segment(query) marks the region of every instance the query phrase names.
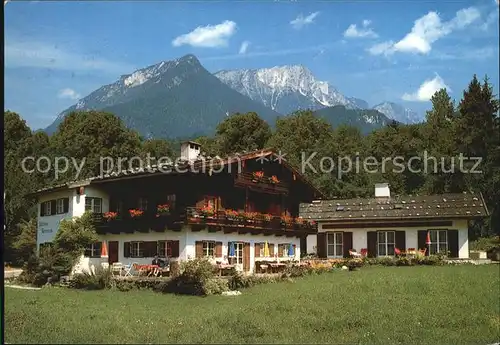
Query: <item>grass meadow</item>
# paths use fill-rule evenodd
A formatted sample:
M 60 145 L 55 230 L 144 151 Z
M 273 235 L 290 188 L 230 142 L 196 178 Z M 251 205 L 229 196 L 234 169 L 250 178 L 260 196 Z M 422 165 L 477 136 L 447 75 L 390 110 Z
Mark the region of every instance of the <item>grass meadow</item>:
M 123 292 L 110 290 L 92 291 L 71 290 L 66 288 L 48 288 L 37 291 L 5 288 L 5 341 L 9 343 L 290 343 L 410 344 L 490 344 L 500 341 L 500 265 L 495 265 L 471 266 L 366 267 L 354 272 L 340 271 L 295 279 L 291 282 L 265 284 L 242 290 L 242 296 L 214 296 L 202 297 L 161 294 L 146 290 Z

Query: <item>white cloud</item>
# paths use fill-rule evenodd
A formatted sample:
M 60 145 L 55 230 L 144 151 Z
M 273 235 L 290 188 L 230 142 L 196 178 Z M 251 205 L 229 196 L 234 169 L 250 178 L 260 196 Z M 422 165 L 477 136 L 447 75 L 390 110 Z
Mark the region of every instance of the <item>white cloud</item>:
M 59 98 L 67 98 L 73 100 L 77 100 L 81 98 L 81 95 L 74 90 L 70 88 L 61 89 L 58 95 Z
M 87 71 L 92 70 L 112 74 L 121 74 L 128 73 L 136 68 L 131 65 L 117 61 L 112 61 L 92 55 L 88 55 L 67 51 L 60 48 L 55 44 L 51 44 L 43 42 L 6 42 L 5 49 L 5 65 L 7 68 L 20 67 L 43 68 L 73 71 Z
M 236 31 L 237 26 L 235 22 L 227 20 L 216 25 L 199 26 L 189 33 L 178 36 L 172 41 L 172 45 L 176 47 L 184 45 L 189 45 L 194 47 L 215 48 L 228 46 L 228 40 Z
M 429 79 L 424 81 L 416 92 L 410 94 L 406 93 L 401 98 L 406 101 L 413 101 L 424 102 L 429 101 L 434 94 L 441 89 L 447 89 L 448 92 L 451 92 L 451 89 L 447 86 L 442 78 L 438 74 L 437 73 L 433 79 Z
M 248 48 L 250 44 L 250 42 L 248 41 L 243 41 L 241 45 L 239 50 L 239 54 L 246 54 Z
M 432 48 L 432 44 L 441 38 L 457 30 L 463 29 L 471 24 L 480 18 L 480 11 L 474 7 L 470 7 L 457 11 L 454 18 L 447 22 L 442 22 L 438 13 L 434 12 L 430 12 L 416 20 L 410 32 L 402 39 L 395 43 L 390 41 L 381 43 L 376 46 L 380 47 L 385 46 L 385 51 L 377 48 L 367 50 L 374 55 L 378 55 L 382 54 L 387 55 L 391 54 L 395 52 L 428 54 Z
M 385 54 L 383 55 L 388 55 L 391 53 L 391 49 L 394 43 L 393 41 L 386 41 L 388 42 L 384 42 L 377 44 L 374 45 L 368 49 L 368 52 L 373 55 L 380 55 Z
M 363 20 L 362 25 L 359 29 L 356 24 L 352 24 L 346 29 L 344 33 L 344 37 L 349 38 L 374 38 L 378 37 L 378 33 L 377 35 L 369 26 L 372 22 L 369 20 Z
M 499 14 L 498 9 L 495 9 L 488 15 L 485 21 L 481 26 L 481 29 L 485 31 L 487 31 L 490 27 L 496 23 L 496 29 L 498 29 L 498 24 Z
M 307 25 L 314 23 L 314 19 L 321 13 L 319 12 L 314 12 L 309 15 L 305 17 L 301 14 L 297 15 L 299 16 L 290 22 L 293 28 L 298 30 Z

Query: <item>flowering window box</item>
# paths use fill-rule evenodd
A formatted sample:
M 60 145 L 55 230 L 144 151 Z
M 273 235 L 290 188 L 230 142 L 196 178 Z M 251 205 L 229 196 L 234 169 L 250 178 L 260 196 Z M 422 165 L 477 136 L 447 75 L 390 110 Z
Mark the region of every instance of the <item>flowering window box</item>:
M 133 219 L 137 219 L 143 216 L 144 212 L 143 210 L 135 209 L 130 209 L 129 212 L 130 217 Z
M 156 216 L 158 217 L 171 215 L 170 214 L 170 205 L 168 204 L 164 204 L 162 205 L 157 205 L 157 212 Z
M 112 211 L 104 213 L 103 218 L 107 221 L 109 222 L 117 219 L 118 215 L 118 213 L 116 212 L 110 212 Z

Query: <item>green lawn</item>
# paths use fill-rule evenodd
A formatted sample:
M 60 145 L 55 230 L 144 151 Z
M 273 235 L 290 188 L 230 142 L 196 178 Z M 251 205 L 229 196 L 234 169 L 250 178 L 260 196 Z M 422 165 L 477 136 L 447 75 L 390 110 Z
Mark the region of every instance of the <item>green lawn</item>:
M 261 285 L 244 290 L 241 296 L 228 297 L 220 296 L 200 297 L 165 295 L 147 291 L 78 291 L 59 288 L 45 289 L 38 291 L 5 289 L 5 341 L 11 343 L 328 343 L 375 344 L 489 344 L 499 341 L 500 317 L 499 265 L 480 266 L 416 267 L 367 267 L 355 272 L 339 271 L 321 275 L 295 279 L 295 281 Z

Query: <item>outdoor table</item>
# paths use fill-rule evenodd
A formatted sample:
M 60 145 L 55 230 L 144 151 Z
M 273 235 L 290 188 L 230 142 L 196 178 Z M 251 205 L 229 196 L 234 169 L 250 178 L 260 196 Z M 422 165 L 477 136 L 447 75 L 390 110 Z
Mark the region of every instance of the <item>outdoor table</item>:
M 147 276 L 151 276 L 151 275 L 155 269 L 159 269 L 161 267 L 157 265 L 148 264 L 144 264 L 146 265 L 137 265 L 137 269 L 139 272 L 139 276 L 141 273 L 142 272 L 147 272 Z
M 271 263 L 269 264 L 271 268 L 271 272 L 275 271 L 277 272 L 281 269 L 287 266 L 286 265 L 285 263 Z
M 219 276 L 222 276 L 222 272 L 229 269 L 234 268 L 234 265 L 228 264 L 218 264 L 217 266 L 219 274 Z

